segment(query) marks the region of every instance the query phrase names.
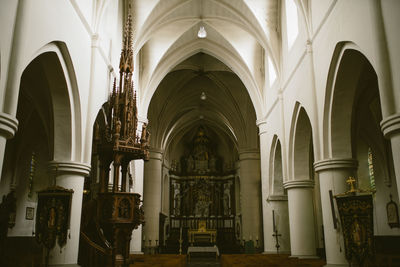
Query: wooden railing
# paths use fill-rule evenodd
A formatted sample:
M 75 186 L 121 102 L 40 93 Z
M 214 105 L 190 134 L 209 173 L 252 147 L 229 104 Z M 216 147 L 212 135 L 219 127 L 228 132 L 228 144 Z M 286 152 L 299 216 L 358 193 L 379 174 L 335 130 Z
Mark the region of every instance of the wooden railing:
M 79 253 L 78 260 L 79 265 L 83 267 L 107 267 L 112 266 L 112 248 L 110 244 L 107 240 L 102 231 L 97 221 L 97 201 L 91 200 L 84 203 L 82 210 L 81 230 L 80 235 Z
M 81 231 L 80 241 L 79 256 L 78 263 L 83 267 L 107 267 L 112 266 L 112 249 L 107 243 L 103 242 L 103 244 L 99 244 L 93 241 L 88 235 Z

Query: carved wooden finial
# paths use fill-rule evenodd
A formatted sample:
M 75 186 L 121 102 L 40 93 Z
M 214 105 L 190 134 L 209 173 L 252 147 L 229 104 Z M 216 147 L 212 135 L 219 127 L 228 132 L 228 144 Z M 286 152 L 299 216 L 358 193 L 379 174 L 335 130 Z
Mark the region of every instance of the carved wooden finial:
M 124 32 L 123 47 L 121 52 L 120 65 L 120 73 L 124 72 L 127 73 L 132 73 L 134 68 L 133 63 L 133 37 L 132 20 L 130 8 L 130 4 L 129 6 L 128 13 L 128 17 L 126 23 L 125 22 Z

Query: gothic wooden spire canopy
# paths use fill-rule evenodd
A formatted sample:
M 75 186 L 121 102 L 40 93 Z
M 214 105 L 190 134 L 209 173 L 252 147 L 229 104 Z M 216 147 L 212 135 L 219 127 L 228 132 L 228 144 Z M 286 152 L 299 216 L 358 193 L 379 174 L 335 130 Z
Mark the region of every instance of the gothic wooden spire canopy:
M 136 133 L 138 124 L 136 100 L 136 94 L 132 80 L 134 67 L 132 43 L 133 36 L 132 29 L 132 19 L 129 11 L 128 16 L 124 31 L 124 37 L 120 60 L 120 71 L 119 86 L 114 79 L 113 90 L 109 100 L 109 108 L 107 116 L 107 128 L 106 132 L 108 147 L 112 146 L 112 151 L 127 153 L 128 159 L 141 159 L 148 160 L 149 150 L 149 134 L 146 129 L 147 125 L 143 124 L 140 138 Z
M 133 65 L 134 67 L 132 44 L 132 19 L 129 11 L 124 31 L 123 46 L 120 61 L 120 73 L 119 82 L 114 80 L 113 89 L 109 99 L 105 106 L 106 120 L 105 127 L 98 130 L 99 134 L 95 139 L 97 145 L 100 164 L 100 190 L 98 197 L 97 213 L 99 217 L 99 221 L 105 236 L 112 246 L 112 266 L 129 266 L 129 248 L 132 231 L 144 222 L 143 210 L 140 206 L 140 194 L 132 193 L 127 180 L 129 175 L 129 161 L 137 159 L 149 160 L 149 134 L 146 129 L 147 125 L 143 123 L 141 135 L 137 134 L 138 122 L 137 116 L 136 95 L 133 83 Z M 110 172 L 110 163 L 113 163 L 114 172 Z M 108 186 L 111 181 L 113 186 Z

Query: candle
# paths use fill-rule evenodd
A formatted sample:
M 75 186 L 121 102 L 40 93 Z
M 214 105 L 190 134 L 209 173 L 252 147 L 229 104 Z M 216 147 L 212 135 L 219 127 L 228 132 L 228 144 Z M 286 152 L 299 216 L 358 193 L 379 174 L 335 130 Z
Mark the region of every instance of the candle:
M 274 210 L 272 210 L 273 220 L 273 230 L 275 233 L 276 229 L 275 220 L 275 215 Z
M 250 234 L 250 239 L 248 240 L 252 240 L 252 236 Z
M 180 239 L 182 239 L 182 226 L 180 229 Z

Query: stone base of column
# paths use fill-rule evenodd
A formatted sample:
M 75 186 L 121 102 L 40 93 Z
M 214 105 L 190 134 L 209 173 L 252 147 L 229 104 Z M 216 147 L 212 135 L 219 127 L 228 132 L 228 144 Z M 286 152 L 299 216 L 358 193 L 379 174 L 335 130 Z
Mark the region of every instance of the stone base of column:
M 74 264 L 61 264 L 53 265 L 49 264 L 49 267 L 80 267 L 80 265 Z
M 139 254 L 140 255 L 144 254 L 144 252 L 140 251 L 130 251 L 130 254 L 135 254 L 135 255 Z
M 293 255 L 289 256 L 289 258 L 293 258 L 306 259 L 320 259 L 320 257 L 313 255 Z
M 266 250 L 268 251 L 264 251 L 260 254 L 264 254 L 266 255 L 271 254 L 275 255 L 278 254 L 276 250 L 275 251 L 271 250 Z M 291 253 L 290 249 L 289 251 L 283 251 L 279 250 L 279 254 L 289 254 Z

